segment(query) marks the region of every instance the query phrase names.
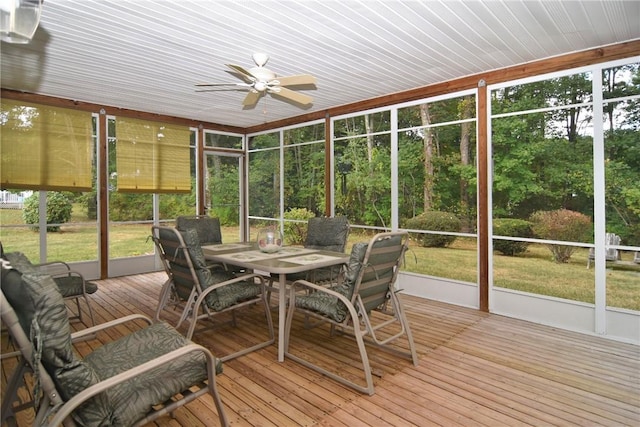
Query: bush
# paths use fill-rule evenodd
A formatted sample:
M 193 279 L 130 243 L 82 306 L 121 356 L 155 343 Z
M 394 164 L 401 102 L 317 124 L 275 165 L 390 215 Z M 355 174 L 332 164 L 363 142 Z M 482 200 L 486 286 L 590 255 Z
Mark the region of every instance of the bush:
M 284 221 L 284 228 L 283 232 L 286 242 L 293 245 L 302 244 L 306 241 L 307 231 L 307 221 L 316 215 L 312 212 L 305 208 L 292 208 L 284 213 L 284 219 L 295 220 L 304 220 L 304 222 L 292 222 Z
M 493 234 L 495 235 L 515 237 L 523 237 L 527 238 L 534 237 L 531 228 L 531 223 L 525 220 L 508 218 L 498 218 L 493 220 Z M 494 239 L 493 244 L 494 249 L 505 255 L 512 256 L 526 252 L 530 242 L 515 241 Z
M 117 222 L 126 221 L 149 220 L 153 220 L 153 199 L 151 194 L 114 192 L 109 193 L 109 216 L 111 221 Z M 167 218 L 174 218 L 174 216 L 167 215 Z
M 72 210 L 72 203 L 63 193 L 57 192 L 47 192 L 47 207 L 46 205 L 47 216 L 46 220 L 48 224 L 62 224 L 70 221 Z M 30 224 L 39 224 L 39 193 L 35 192 L 25 200 L 22 213 L 25 223 Z M 55 232 L 59 231 L 60 226 L 48 226 L 47 231 Z M 39 230 L 38 225 L 30 228 L 35 231 Z
M 432 211 L 427 211 L 406 221 L 405 227 L 409 229 L 416 229 L 432 231 L 437 231 L 456 232 L 460 231 L 461 223 L 458 217 L 453 214 L 448 212 Z M 455 241 L 457 236 L 433 234 L 411 233 L 411 237 L 423 247 L 447 247 Z
M 564 209 L 552 211 L 539 211 L 532 214 L 530 220 L 532 224 L 532 229 L 535 235 L 541 239 L 569 241 L 574 242 L 586 242 L 592 233 L 591 220 L 589 217 L 581 213 Z M 575 246 L 569 246 L 553 244 L 549 244 L 548 246 L 553 255 L 554 260 L 559 263 L 567 263 L 576 248 Z

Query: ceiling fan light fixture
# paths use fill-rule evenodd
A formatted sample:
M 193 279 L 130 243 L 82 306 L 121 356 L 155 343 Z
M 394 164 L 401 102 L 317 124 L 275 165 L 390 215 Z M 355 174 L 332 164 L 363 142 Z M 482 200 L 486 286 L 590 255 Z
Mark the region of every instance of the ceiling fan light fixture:
M 257 82 L 261 82 L 265 83 L 276 78 L 276 74 L 272 72 L 272 71 L 262 67 L 256 67 L 249 69 L 249 70 L 253 76 L 257 79 Z
M 198 87 L 218 87 L 231 86 L 231 90 L 244 90 L 249 92 L 244 99 L 242 104 L 245 109 L 250 109 L 256 106 L 257 102 L 266 94 L 277 95 L 279 99 L 290 102 L 295 105 L 305 108 L 312 103 L 313 98 L 307 95 L 299 93 L 294 89 L 291 89 L 283 86 L 299 87 L 297 89 L 310 88 L 315 89 L 316 78 L 308 74 L 302 74 L 279 77 L 272 71 L 264 67 L 269 58 L 266 54 L 257 53 L 252 56 L 256 66 L 252 68 L 248 69 L 236 64 L 225 64 L 231 69 L 230 73 L 241 80 L 243 83 L 204 83 L 195 85 Z M 216 89 L 200 89 L 196 91 L 211 91 Z
M 42 10 L 43 0 L 0 0 L 0 40 L 8 43 L 21 44 L 25 44 L 30 42 L 39 24 Z
M 254 53 L 252 56 L 254 62 L 258 67 L 262 67 L 267 63 L 269 59 L 269 55 L 265 53 Z

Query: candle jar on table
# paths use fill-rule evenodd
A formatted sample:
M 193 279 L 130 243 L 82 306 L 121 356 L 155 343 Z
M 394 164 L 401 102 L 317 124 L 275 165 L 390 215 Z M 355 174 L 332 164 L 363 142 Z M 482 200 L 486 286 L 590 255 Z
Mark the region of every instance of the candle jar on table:
M 263 252 L 268 253 L 273 253 L 278 251 L 282 248 L 283 242 L 283 237 L 282 233 L 278 228 L 274 227 L 268 227 L 260 230 L 258 233 L 257 241 L 259 249 Z

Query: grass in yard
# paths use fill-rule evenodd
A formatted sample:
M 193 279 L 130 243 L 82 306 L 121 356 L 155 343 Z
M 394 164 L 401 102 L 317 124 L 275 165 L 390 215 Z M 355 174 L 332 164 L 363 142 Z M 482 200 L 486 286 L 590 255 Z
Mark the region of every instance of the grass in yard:
M 494 253 L 494 286 L 589 303 L 594 303 L 594 268 L 586 269 L 588 249 L 577 249 L 569 263 L 559 264 L 554 262 L 546 246 L 532 244 L 526 253 L 512 257 Z M 457 238 L 451 246 L 446 248 L 424 248 L 411 242 L 404 269 L 411 272 L 473 283 L 477 283 L 477 259 L 476 238 Z M 98 231 L 96 225 L 66 225 L 61 227 L 61 231 L 47 233 L 49 260 L 81 261 L 97 258 Z M 607 272 L 607 301 L 609 306 L 640 311 L 640 266 L 622 267 L 608 265 Z M 110 258 L 118 258 L 154 253 L 153 243 L 149 238 L 151 224 L 111 224 L 110 229 Z M 7 251 L 23 251 L 32 260 L 39 260 L 39 234 L 26 227 L 10 227 L 14 225 L 24 224 L 20 210 L 0 209 L 0 239 Z M 350 235 L 347 247 L 348 252 L 354 243 L 369 240 L 372 235 L 355 229 Z M 223 242 L 233 242 L 238 240 L 238 227 L 222 227 Z M 80 214 L 73 219 L 80 222 L 89 222 Z M 631 253 L 623 253 L 624 257 L 630 258 Z

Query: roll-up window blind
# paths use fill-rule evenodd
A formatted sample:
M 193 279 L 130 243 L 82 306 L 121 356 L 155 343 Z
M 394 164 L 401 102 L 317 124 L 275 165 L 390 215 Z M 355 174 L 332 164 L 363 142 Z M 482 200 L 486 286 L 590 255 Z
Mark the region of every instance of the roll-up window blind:
M 191 191 L 190 156 L 190 130 L 185 127 L 127 118 L 116 118 L 116 157 L 117 185 L 118 191 L 127 192 L 182 193 Z
M 86 112 L 4 99 L 1 103 L 0 112 L 0 179 L 2 188 L 62 191 L 90 191 L 92 187 L 92 164 L 94 153 L 92 139 L 92 116 L 90 112 Z

